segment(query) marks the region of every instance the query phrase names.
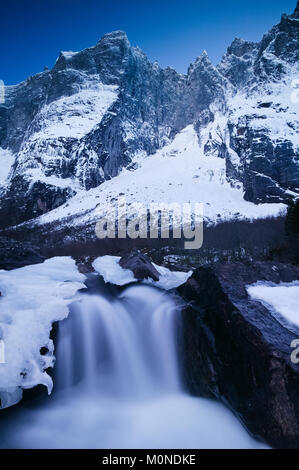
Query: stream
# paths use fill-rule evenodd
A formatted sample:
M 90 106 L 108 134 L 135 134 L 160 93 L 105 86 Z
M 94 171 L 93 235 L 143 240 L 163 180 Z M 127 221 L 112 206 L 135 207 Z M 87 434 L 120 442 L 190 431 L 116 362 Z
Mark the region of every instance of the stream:
M 79 294 L 79 299 L 71 306 L 69 318 L 59 323 L 56 341 L 56 364 L 54 370 L 54 393 L 48 397 L 40 397 L 6 410 L 1 418 L 1 448 L 169 448 L 185 449 L 208 448 L 261 448 L 266 447 L 252 438 L 233 414 L 222 404 L 208 399 L 192 397 L 184 386 L 180 364 L 180 307 L 172 295 L 151 286 L 139 285 L 130 286 L 121 291 L 114 290 L 95 277 L 90 283 L 98 286 Z

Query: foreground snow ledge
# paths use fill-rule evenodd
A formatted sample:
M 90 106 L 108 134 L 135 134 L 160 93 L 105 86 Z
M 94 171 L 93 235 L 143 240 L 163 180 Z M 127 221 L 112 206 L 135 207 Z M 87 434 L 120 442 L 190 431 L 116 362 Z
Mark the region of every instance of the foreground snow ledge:
M 119 265 L 120 257 L 106 255 L 96 259 L 92 264 L 95 270 L 103 277 L 104 281 L 121 286 L 134 282 L 139 282 L 134 276 L 133 272 L 128 269 L 124 269 Z M 186 282 L 188 278 L 192 275 L 192 271 L 187 272 L 175 272 L 152 263 L 160 274 L 160 279 L 156 282 L 149 278 L 141 281 L 144 284 L 148 284 L 167 290 L 173 289 L 181 285 Z
M 50 336 L 53 322 L 64 319 L 69 313 L 68 307 L 78 290 L 85 287 L 84 282 L 85 276 L 79 273 L 74 260 L 68 257 L 58 257 L 46 260 L 43 264 L 32 265 L 10 271 L 0 270 L 0 338 L 4 341 L 5 363 L 0 363 L 0 392 L 1 408 L 5 408 L 19 402 L 22 397 L 22 389 L 31 388 L 39 384 L 45 385 L 50 395 L 53 385 L 51 377 L 44 370 L 52 366 L 54 362 L 54 346 Z M 41 355 L 39 350 L 45 346 L 48 350 L 47 355 Z
M 272 313 L 282 325 L 288 327 L 292 325 L 299 326 L 299 311 L 298 307 L 299 303 L 299 281 L 294 281 L 290 283 L 283 283 L 277 284 L 259 281 L 258 283 L 248 286 L 247 287 L 247 291 L 251 298 L 259 301 L 265 305 Z

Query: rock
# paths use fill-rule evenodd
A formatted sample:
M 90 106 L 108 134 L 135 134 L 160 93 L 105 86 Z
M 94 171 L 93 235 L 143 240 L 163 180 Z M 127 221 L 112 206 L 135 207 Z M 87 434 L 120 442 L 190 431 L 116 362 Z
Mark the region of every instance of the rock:
M 294 266 L 267 262 L 256 262 L 251 264 L 239 263 L 229 263 L 211 268 L 198 268 L 191 277 L 179 290 L 182 296 L 188 303 L 183 312 L 184 340 L 184 358 L 187 382 L 193 394 L 220 399 L 234 411 L 252 434 L 263 439 L 274 448 L 299 448 L 299 367 L 291 362 L 291 342 L 298 336 L 281 325 L 262 304 L 249 298 L 245 286 L 261 280 L 276 282 L 289 282 L 299 278 L 299 269 Z
M 20 242 L 10 238 L 2 236 L 0 236 L 0 269 L 14 269 L 33 264 L 42 263 L 45 259 L 40 253 L 38 248 L 26 242 Z
M 296 192 L 299 178 L 299 167 L 298 163 L 299 159 L 298 151 L 290 141 L 281 139 L 275 142 L 270 137 L 268 128 L 263 126 L 259 129 L 254 128 L 253 123 L 256 118 L 254 114 L 249 114 L 239 119 L 235 126 L 230 126 L 231 147 L 239 156 L 242 163 L 241 179 L 244 186 L 244 199 L 256 203 L 268 203 L 287 202 L 290 197 L 290 191 Z M 231 167 L 227 166 L 227 176 L 235 176 L 234 174 L 230 175 Z
M 134 251 L 127 255 L 126 255 L 120 259 L 119 264 L 124 269 L 130 269 L 134 274 L 135 278 L 139 280 L 143 280 L 149 278 L 153 279 L 155 281 L 159 281 L 160 274 L 151 262 L 149 258 L 138 251 Z

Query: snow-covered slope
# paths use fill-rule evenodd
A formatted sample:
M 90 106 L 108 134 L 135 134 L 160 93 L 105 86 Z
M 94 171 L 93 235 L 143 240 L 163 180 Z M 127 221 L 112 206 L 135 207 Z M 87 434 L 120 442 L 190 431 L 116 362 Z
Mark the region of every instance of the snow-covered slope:
M 52 380 L 45 370 L 54 365 L 54 346 L 50 336 L 53 322 L 64 319 L 69 314 L 68 305 L 72 302 L 77 291 L 86 286 L 82 283 L 86 277 L 78 272 L 74 260 L 66 257 L 48 259 L 42 264 L 33 265 L 10 271 L 0 270 L 0 284 L 1 288 L 0 307 L 0 337 L 4 345 L 4 363 L 0 363 L 0 407 L 4 408 L 13 405 L 22 399 L 22 389 L 31 388 L 39 384 L 45 385 L 50 394 L 53 386 Z M 46 354 L 41 355 L 41 348 L 46 348 Z
M 200 202 L 204 204 L 204 218 L 207 223 L 216 223 L 220 220 L 265 218 L 270 215 L 277 215 L 285 210 L 285 205 L 280 203 L 256 205 L 243 199 L 243 184 L 231 185 L 226 178 L 225 159 L 214 156 L 205 156 L 203 147 L 199 145 L 198 138 L 193 126 L 189 126 L 176 136 L 173 142 L 159 150 L 156 154 L 138 161 L 139 167 L 133 171 L 124 168 L 118 176 L 87 192 L 83 191 L 58 208 L 24 225 L 31 227 L 42 226 L 50 223 L 52 231 L 70 227 L 78 227 L 78 233 L 83 234 L 86 227 L 91 228 L 95 237 L 95 225 L 99 218 L 100 208 L 107 204 L 117 205 L 119 196 L 124 194 L 128 207 L 135 202 L 143 204 L 146 208 L 150 208 L 151 203 L 171 203 L 176 202 L 180 204 L 189 203 L 194 204 Z M 212 135 L 218 128 L 218 124 L 210 123 L 205 132 L 206 136 Z
M 33 142 L 38 140 L 53 139 L 62 137 L 79 139 L 90 132 L 95 125 L 100 123 L 105 113 L 117 98 L 117 87 L 112 85 L 103 85 L 100 81 L 99 77 L 95 76 L 86 80 L 83 88 L 73 95 L 61 98 L 47 105 L 43 106 L 33 121 L 29 133 L 29 142 Z

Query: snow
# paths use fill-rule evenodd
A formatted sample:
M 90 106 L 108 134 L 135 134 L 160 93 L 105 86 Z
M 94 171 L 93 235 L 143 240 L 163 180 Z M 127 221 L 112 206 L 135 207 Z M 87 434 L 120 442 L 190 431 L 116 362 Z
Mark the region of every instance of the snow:
M 123 269 L 119 264 L 120 257 L 106 255 L 98 258 L 92 263 L 93 268 L 101 275 L 106 283 L 109 282 L 116 285 L 122 286 L 133 282 L 137 282 L 132 271 L 127 269 Z
M 30 137 L 31 142 L 40 139 L 66 137 L 79 139 L 91 131 L 95 125 L 100 123 L 105 113 L 118 97 L 117 91 L 118 87 L 114 85 L 105 85 L 94 78 L 90 78 L 84 82 L 84 87 L 74 94 L 70 96 L 65 96 L 43 107 L 33 121 L 33 128 L 37 127 L 38 131 L 33 133 Z
M 75 52 L 70 50 L 71 51 L 61 51 L 61 53 L 66 59 L 70 59 L 71 58 L 79 52 Z
M 93 263 L 94 268 L 103 278 L 106 283 L 109 282 L 121 286 L 134 282 L 138 282 L 131 270 L 122 268 L 119 263 L 121 257 L 105 255 L 96 259 Z M 149 284 L 165 290 L 171 290 L 181 285 L 186 282 L 188 278 L 192 275 L 192 270 L 187 273 L 183 272 L 175 272 L 163 267 L 157 265 L 153 263 L 154 266 L 160 274 L 159 281 L 155 281 L 149 278 L 142 281 L 143 284 Z
M 59 227 L 65 223 L 69 225 L 78 226 L 92 224 L 97 221 L 97 204 L 111 204 L 121 193 L 125 195 L 128 206 L 137 201 L 148 208 L 153 203 L 204 203 L 204 218 L 206 222 L 211 224 L 226 220 L 237 219 L 254 219 L 280 215 L 287 207 L 283 204 L 264 204 L 256 205 L 243 199 L 243 187 L 232 187 L 226 179 L 225 159 L 210 155 L 205 157 L 202 147 L 205 143 L 204 136 L 200 145 L 194 128 L 190 125 L 180 132 L 170 144 L 162 148 L 154 155 L 139 161 L 140 167 L 133 171 L 124 168 L 119 175 L 97 187 L 87 191 L 82 191 L 58 208 L 37 218 L 33 223 L 38 225 L 56 221 Z M 204 132 L 207 136 L 211 129 L 208 126 Z M 62 220 L 72 214 L 72 220 Z
M 297 92 L 294 85 L 298 79 L 298 67 L 288 67 L 288 73 L 284 79 L 277 83 L 274 82 L 261 85 L 256 91 L 252 91 L 248 96 L 248 90 L 237 94 L 228 100 L 228 106 L 230 110 L 230 119 L 232 123 L 237 124 L 239 119 L 245 117 L 250 123 L 250 128 L 257 130 L 263 130 L 275 144 L 288 139 L 293 145 L 295 150 L 299 148 L 299 122 L 297 118 L 298 110 L 298 100 L 294 99 L 293 95 Z M 270 108 L 258 107 L 258 103 L 271 103 Z
M 253 285 L 248 286 L 247 291 L 251 298 L 259 301 L 269 308 L 270 310 L 282 324 L 290 324 L 299 326 L 299 311 L 298 307 L 299 303 L 299 281 L 295 281 L 291 283 L 284 283 L 276 284 L 261 281 Z
M 76 153 L 82 147 L 81 140 L 97 126 L 101 123 L 104 115 L 116 100 L 118 96 L 118 86 L 101 84 L 99 74 L 89 75 L 82 72 L 78 72 L 80 85 L 76 85 L 77 89 L 75 93 L 70 96 L 64 96 L 42 107 L 33 120 L 26 132 L 23 143 L 17 156 L 18 172 L 32 183 L 38 181 L 61 188 L 68 188 L 78 192 L 82 187 L 77 173 L 70 178 L 60 177 L 66 164 L 70 157 L 79 159 Z M 0 174 L 0 185 L 1 183 L 1 172 Z
M 66 188 L 70 188 L 74 191 L 80 191 L 81 187 L 77 179 L 71 178 L 61 178 L 55 175 L 47 176 L 44 174 L 41 168 L 33 168 L 23 173 L 28 177 L 30 175 L 32 182 L 40 181 L 41 182 L 57 188 L 61 188 L 62 189 Z
M 2 408 L 9 407 L 22 399 L 22 389 L 31 388 L 39 384 L 45 385 L 50 395 L 52 388 L 52 379 L 45 371 L 48 367 L 52 367 L 54 362 L 54 346 L 50 336 L 53 322 L 64 319 L 68 314 L 68 305 L 73 301 L 78 290 L 85 287 L 83 283 L 85 276 L 78 272 L 74 260 L 68 257 L 58 257 L 47 260 L 41 264 L 28 266 L 10 271 L 0 270 L 0 331 L 5 348 L 5 363 L 0 365 L 0 399 Z M 48 353 L 44 355 L 39 354 L 42 347 L 48 348 Z
M 3 185 L 8 177 L 15 159 L 15 157 L 11 151 L 0 147 L 0 186 Z

